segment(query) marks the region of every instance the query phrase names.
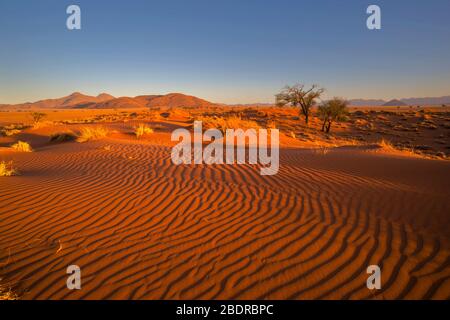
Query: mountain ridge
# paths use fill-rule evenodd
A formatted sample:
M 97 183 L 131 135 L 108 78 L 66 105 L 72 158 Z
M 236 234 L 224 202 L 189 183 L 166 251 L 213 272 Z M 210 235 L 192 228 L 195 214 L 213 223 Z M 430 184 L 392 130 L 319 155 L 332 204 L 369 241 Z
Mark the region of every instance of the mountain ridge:
M 273 105 L 273 103 L 232 104 L 215 103 L 193 96 L 180 93 L 174 93 L 150 95 L 140 95 L 133 97 L 115 97 L 107 93 L 101 93 L 96 96 L 86 95 L 80 92 L 73 92 L 72 94 L 59 98 L 53 98 L 17 104 L 0 104 L 0 109 L 100 109 L 131 108 L 174 107 L 196 107 L 201 108 L 221 105 L 236 106 L 256 106 Z M 396 99 L 388 101 L 381 99 L 352 99 L 348 100 L 350 105 L 355 106 L 364 106 L 421 105 L 443 105 L 450 104 L 450 94 L 449 96 L 408 98 Z M 394 101 L 398 101 L 394 105 Z
M 123 108 L 166 107 L 210 107 L 216 104 L 194 96 L 179 93 L 171 93 L 163 95 L 143 95 L 132 97 L 115 97 L 106 93 L 101 93 L 96 96 L 91 96 L 78 92 L 73 92 L 72 94 L 60 98 L 46 99 L 19 104 L 0 104 L 0 108 L 7 109 L 108 109 Z
M 400 100 L 394 99 L 391 100 L 383 104 L 382 106 L 406 106 L 407 104 Z
M 382 106 L 395 100 L 400 102 L 405 105 L 435 105 L 450 104 L 450 95 L 446 96 L 434 97 L 424 97 L 408 98 L 394 99 L 389 101 L 381 99 L 350 99 L 349 101 L 350 105 L 357 106 Z

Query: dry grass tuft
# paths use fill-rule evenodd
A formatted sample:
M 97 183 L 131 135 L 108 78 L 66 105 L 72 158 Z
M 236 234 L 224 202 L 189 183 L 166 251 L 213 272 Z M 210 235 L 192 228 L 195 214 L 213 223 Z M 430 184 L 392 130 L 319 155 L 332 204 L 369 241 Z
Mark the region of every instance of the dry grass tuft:
M 377 145 L 382 151 L 396 154 L 405 155 L 416 157 L 422 157 L 427 158 L 427 155 L 423 154 L 418 150 L 417 151 L 414 147 L 412 148 L 406 148 L 398 147 L 394 145 L 390 142 L 384 139 L 382 139 Z
M 1 135 L 9 137 L 20 133 L 22 130 L 26 128 L 23 124 L 11 124 L 1 128 L 0 133 Z
M 392 143 L 384 139 L 380 139 L 382 140 L 378 143 L 377 144 L 382 150 L 387 151 L 398 151 Z
M 5 285 L 0 284 L 0 301 L 5 300 L 17 300 L 19 299 L 18 295 L 14 293 L 10 287 L 8 287 Z M 2 280 L 0 277 L 0 281 Z
M 7 137 L 12 136 L 21 132 L 21 130 L 15 129 L 4 129 L 2 130 L 1 131 L 2 135 L 7 136 Z
M 98 140 L 106 137 L 110 132 L 107 128 L 100 126 L 97 126 L 93 127 L 85 127 L 80 130 L 80 134 L 78 138 L 77 139 L 78 142 L 85 142 L 93 140 Z
M 6 163 L 8 162 L 2 161 L 0 163 L 0 176 L 12 176 L 17 174 L 17 172 L 13 167 L 13 166 L 12 162 Z
M 32 128 L 35 129 L 39 129 L 49 127 L 55 124 L 53 123 L 55 122 L 49 121 L 43 121 L 41 122 L 37 122 L 33 124 Z
M 77 137 L 76 137 L 75 133 L 71 132 L 72 131 L 68 131 L 66 132 L 61 132 L 55 133 L 50 136 L 50 142 L 61 142 L 72 141 L 76 140 Z
M 154 131 L 153 129 L 145 124 L 140 123 L 137 127 L 136 126 L 134 132 L 137 138 L 138 139 L 143 136 L 148 134 L 152 134 Z
M 19 299 L 17 295 L 10 289 L 2 288 L 0 285 L 0 301 L 3 300 L 17 300 Z
M 18 142 L 12 145 L 11 147 L 17 151 L 22 152 L 31 152 L 33 151 L 29 143 L 21 141 L 18 141 Z
M 227 117 L 228 118 L 220 117 L 200 117 L 197 121 L 202 121 L 203 128 L 208 129 L 213 128 L 218 129 L 224 132 L 228 129 L 241 129 L 245 130 L 250 129 L 258 129 L 261 127 L 255 121 L 249 120 L 244 120 L 237 116 Z

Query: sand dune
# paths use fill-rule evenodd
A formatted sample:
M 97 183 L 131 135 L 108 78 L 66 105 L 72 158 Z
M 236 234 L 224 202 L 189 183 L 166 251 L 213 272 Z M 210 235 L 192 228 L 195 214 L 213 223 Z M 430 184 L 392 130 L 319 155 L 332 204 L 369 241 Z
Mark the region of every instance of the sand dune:
M 116 299 L 123 298 L 146 299 L 367 299 L 450 299 L 450 201 L 449 162 L 376 154 L 355 148 L 337 148 L 323 155 L 308 149 L 282 148 L 279 173 L 274 176 L 261 176 L 256 166 L 175 166 L 171 164 L 169 146 L 161 142 L 169 139 L 166 133 L 141 141 L 119 136 L 100 141 L 84 143 L 43 144 L 36 152 L 24 154 L 0 152 L 0 160 L 14 158 L 22 176 L 0 178 L 0 277 L 6 279 L 24 299 Z M 366 289 L 366 267 L 377 263 L 382 269 L 382 290 L 375 292 Z M 82 290 L 69 291 L 66 287 L 66 266 L 77 263 L 82 269 Z

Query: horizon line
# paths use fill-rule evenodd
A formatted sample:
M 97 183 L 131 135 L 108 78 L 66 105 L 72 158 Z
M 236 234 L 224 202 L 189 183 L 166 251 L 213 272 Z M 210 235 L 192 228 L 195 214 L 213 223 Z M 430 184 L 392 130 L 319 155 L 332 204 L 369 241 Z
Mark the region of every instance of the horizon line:
M 31 104 L 39 102 L 44 100 L 59 99 L 71 96 L 75 94 L 79 94 L 91 97 L 98 97 L 101 95 L 109 95 L 113 97 L 113 99 L 124 98 L 135 98 L 141 96 L 149 96 L 153 95 L 164 96 L 172 94 L 178 94 L 195 97 L 201 99 L 202 99 L 214 104 L 231 105 L 274 105 L 275 102 L 264 101 L 248 102 L 239 102 L 227 103 L 218 101 L 214 101 L 204 97 L 190 93 L 179 92 L 153 93 L 142 94 L 132 95 L 115 95 L 106 91 L 102 91 L 97 94 L 91 94 L 80 91 L 72 91 L 71 93 L 57 97 L 53 97 L 43 98 L 35 100 L 28 100 L 24 102 L 4 102 L 0 101 L 0 106 L 9 105 L 14 105 Z M 365 101 L 381 101 L 388 102 L 392 100 L 397 100 L 422 99 L 433 99 L 450 97 L 450 93 L 446 95 L 426 96 L 414 96 L 398 98 L 399 97 L 385 98 L 344 98 L 348 101 L 362 100 Z M 334 97 L 340 95 L 331 95 Z M 325 101 L 328 99 L 322 99 Z

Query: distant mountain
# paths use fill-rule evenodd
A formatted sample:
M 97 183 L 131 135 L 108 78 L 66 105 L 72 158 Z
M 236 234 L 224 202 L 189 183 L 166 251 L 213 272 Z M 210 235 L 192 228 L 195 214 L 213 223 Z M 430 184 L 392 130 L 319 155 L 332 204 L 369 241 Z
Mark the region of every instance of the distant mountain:
M 441 97 L 434 97 L 412 98 L 404 98 L 399 100 L 395 99 L 387 102 L 385 100 L 377 99 L 355 99 L 349 100 L 350 104 L 356 106 L 382 106 L 387 105 L 388 102 L 390 106 L 415 105 L 435 105 L 450 104 L 450 96 L 443 96 Z M 392 104 L 394 100 L 396 104 Z M 398 101 L 402 102 L 399 105 Z
M 407 104 L 399 100 L 395 99 L 391 100 L 383 104 L 383 106 L 406 106 Z
M 77 92 L 75 92 L 67 96 L 61 98 L 40 100 L 32 103 L 30 102 L 21 104 L 11 105 L 1 105 L 2 108 L 27 109 L 44 109 L 63 108 L 67 108 L 74 107 L 80 105 L 86 104 L 87 105 L 95 103 L 99 103 L 116 98 L 106 93 L 103 93 L 97 96 L 90 96 Z
M 178 93 L 171 93 L 166 95 L 161 96 L 157 96 L 149 99 L 146 106 L 149 107 L 158 107 L 160 106 L 179 107 L 183 106 L 188 107 L 198 107 L 200 108 L 205 107 L 209 107 L 213 105 L 212 103 L 202 99 L 192 96 L 182 94 Z
M 123 97 L 115 98 L 114 96 L 104 93 L 94 96 L 90 96 L 75 92 L 68 96 L 62 98 L 41 100 L 36 102 L 12 105 L 0 105 L 0 108 L 7 109 L 55 109 L 59 108 L 66 109 L 104 109 L 127 108 L 160 107 L 192 107 L 201 108 L 216 105 L 200 98 L 179 93 L 172 93 L 165 95 L 146 95 L 134 97 Z
M 204 108 L 226 104 L 213 103 L 197 97 L 178 93 L 172 93 L 164 95 L 144 95 L 133 97 L 115 97 L 106 93 L 102 93 L 96 96 L 91 96 L 83 94 L 79 92 L 75 92 L 67 96 L 54 99 L 47 99 L 34 102 L 30 102 L 19 104 L 0 104 L 0 109 L 22 109 L 22 110 L 35 109 L 105 109 L 159 107 L 185 107 Z M 414 105 L 437 105 L 450 104 L 450 96 L 445 96 L 441 97 L 432 97 L 395 99 L 387 102 L 380 99 L 355 99 L 349 100 L 350 105 L 357 106 L 391 106 Z M 229 106 L 251 107 L 258 106 L 270 106 L 274 103 L 255 103 L 253 104 L 234 104 Z
M 353 100 L 349 100 L 349 102 L 351 105 L 358 106 L 379 106 L 383 105 L 386 101 L 378 99 L 351 99 Z
M 400 99 L 408 105 L 435 105 L 450 104 L 450 96 L 444 96 L 440 97 L 434 97 L 414 98 L 410 98 Z
M 102 93 L 98 95 L 97 98 L 98 99 L 102 101 L 105 101 L 110 100 L 115 98 L 115 97 L 109 94 L 106 93 Z

